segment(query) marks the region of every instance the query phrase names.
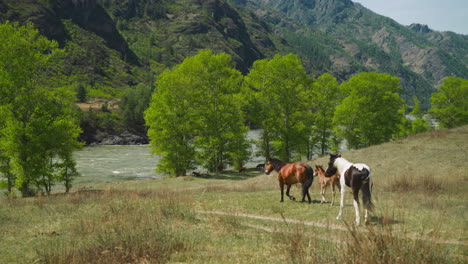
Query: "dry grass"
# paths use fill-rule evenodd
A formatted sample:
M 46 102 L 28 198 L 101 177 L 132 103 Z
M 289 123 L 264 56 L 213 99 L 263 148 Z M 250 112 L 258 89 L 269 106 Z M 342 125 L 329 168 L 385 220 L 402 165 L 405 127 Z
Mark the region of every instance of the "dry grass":
M 342 261 L 349 263 L 452 263 L 461 261 L 461 259 L 450 255 L 448 249 L 445 245 L 433 243 L 426 238 L 422 239 L 417 238 L 407 238 L 410 236 L 402 236 L 402 233 L 393 231 L 391 225 L 386 225 L 379 227 L 368 226 L 365 232 L 361 232 L 353 225 L 347 225 L 349 230 L 345 245 L 343 249 L 344 253 Z M 433 237 L 438 237 L 435 233 Z
M 420 192 L 424 192 L 428 195 L 432 194 L 436 194 L 445 190 L 444 184 L 441 179 L 439 179 L 434 176 L 425 175 L 419 179 L 415 179 L 411 177 L 395 177 L 389 182 L 387 186 L 383 186 L 385 189 L 391 192 L 412 192 L 416 191 Z
M 464 263 L 466 256 L 456 255 L 451 254 L 449 248 L 442 243 L 433 243 L 431 239 L 437 241 L 438 234 L 433 234 L 431 238 L 414 236 L 393 230 L 391 224 L 385 224 L 377 226 L 367 226 L 363 228 L 357 228 L 352 224 L 345 223 L 349 231 L 339 234 L 329 234 L 329 239 L 318 236 L 316 232 L 312 232 L 303 225 L 298 224 L 289 226 L 276 231 L 273 235 L 273 241 L 276 249 L 280 251 L 286 263 Z
M 83 103 L 79 103 L 75 104 L 81 109 L 79 110 L 86 112 L 90 109 L 97 111 L 101 110 L 103 105 L 107 104 L 107 109 L 110 111 L 117 111 L 119 108 L 119 103 L 120 103 L 119 99 L 101 98 L 93 98 Z
M 339 205 L 320 204 L 319 187 L 316 180 L 311 189 L 312 204 L 288 201 L 279 204 L 279 191 L 276 177 L 263 175 L 236 178 L 239 174 L 218 175 L 214 178 L 184 177 L 126 182 L 121 184 L 101 184 L 66 195 L 59 194 L 48 197 L 0 199 L 0 260 L 7 263 L 255 263 L 467 263 L 467 211 L 468 174 L 468 126 L 450 131 L 432 132 L 364 149 L 342 153 L 350 162 L 363 162 L 371 166 L 374 185 L 375 212 L 371 216 L 371 224 L 362 228 L 347 224 L 355 221 L 349 192 L 344 210 L 344 221 L 335 221 Z M 326 165 L 328 157 L 322 157 L 310 163 Z M 218 211 L 224 213 L 216 215 L 200 214 L 196 211 Z M 301 189 L 292 188 L 292 193 L 297 196 Z
M 75 219 L 71 222 L 66 234 L 69 239 L 51 240 L 52 244 L 48 246 L 41 245 L 36 251 L 41 263 L 166 263 L 173 254 L 191 249 L 193 247 L 192 238 L 185 234 L 183 229 L 177 229 L 181 225 L 186 225 L 196 222 L 194 215 L 190 208 L 190 202 L 180 194 L 171 192 L 159 193 L 146 191 L 142 192 L 131 190 L 120 190 L 112 189 L 103 193 L 98 197 L 90 198 L 85 194 L 76 194 L 64 198 L 64 202 L 71 200 L 75 204 L 85 205 L 92 201 L 96 208 L 85 213 L 77 215 Z M 42 205 L 47 207 L 51 206 L 47 202 Z

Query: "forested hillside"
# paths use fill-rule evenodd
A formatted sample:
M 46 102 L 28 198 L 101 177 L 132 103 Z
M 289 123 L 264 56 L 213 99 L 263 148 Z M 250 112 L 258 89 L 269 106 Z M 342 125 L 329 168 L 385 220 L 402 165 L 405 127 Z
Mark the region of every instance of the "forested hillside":
M 381 16 L 350 0 L 314 0 L 310 1 L 298 0 L 248 0 L 235 2 L 246 6 L 274 26 L 275 31 L 286 38 L 292 47 L 307 63 L 308 68 L 322 73 L 328 71 L 341 80 L 346 79 L 357 72 L 364 71 L 386 72 L 397 77 L 401 78 L 404 89 L 403 96 L 406 101 L 416 94 L 426 108 L 429 103 L 428 98 L 444 77 L 451 76 L 468 78 L 468 36 L 460 35 L 450 32 L 436 32 L 423 25 L 414 24 L 409 27 L 403 26 L 389 18 Z
M 64 77 L 59 80 L 83 93 L 80 101 L 85 102 L 92 98 L 113 98 L 122 99 L 121 109 L 124 114 L 117 116 L 109 114 L 99 117 L 94 113 L 84 112 L 81 126 L 94 135 L 85 135 L 82 139 L 88 142 L 94 141 L 97 127 L 106 127 L 118 134 L 133 128 L 144 134 L 142 111 L 147 105 L 149 98 L 137 106 L 138 98 L 148 97 L 159 74 L 202 49 L 209 49 L 216 53 L 230 54 L 238 70 L 246 76 L 254 61 L 279 54 L 296 53 L 301 60 L 307 73 L 316 78 L 325 73 L 329 73 L 341 82 L 360 72 L 382 72 L 400 78 L 403 89 L 402 96 L 409 105 L 413 105 L 413 96 L 417 96 L 424 110 L 429 108 L 429 98 L 444 77 L 453 76 L 468 78 L 468 36 L 447 32 L 435 32 L 426 26 L 417 24 L 405 27 L 388 18 L 376 14 L 360 5 L 349 0 L 139 0 L 0 0 L 0 22 L 10 21 L 24 24 L 31 22 L 49 39 L 57 40 L 65 53 L 56 70 Z M 128 107 L 139 108 L 138 112 L 129 111 Z M 105 112 L 109 110 L 108 105 L 103 105 Z

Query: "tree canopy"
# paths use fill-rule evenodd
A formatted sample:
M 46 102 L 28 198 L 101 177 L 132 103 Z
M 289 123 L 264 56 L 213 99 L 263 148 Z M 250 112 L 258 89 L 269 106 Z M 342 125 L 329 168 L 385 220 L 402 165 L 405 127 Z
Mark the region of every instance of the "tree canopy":
M 341 97 L 339 86 L 337 80 L 330 74 L 326 73 L 319 77 L 313 86 L 313 95 L 311 100 L 313 108 L 315 125 L 312 128 L 312 132 L 313 142 L 316 142 L 320 154 L 323 155 L 328 150 L 336 144 L 333 140 L 335 135 L 333 128 L 333 118 L 337 104 L 339 104 Z
M 271 60 L 266 59 L 256 61 L 246 79 L 246 85 L 252 89 L 253 93 L 251 99 L 253 104 L 258 104 L 254 108 L 250 109 L 252 120 L 263 128 L 263 133 L 260 147 L 263 151 L 263 155 L 267 158 L 274 155 L 286 161 L 290 160 L 293 154 L 298 154 L 307 142 L 308 134 L 306 130 L 306 121 L 311 119 L 309 101 L 311 93 L 311 79 L 308 78 L 300 60 L 296 55 L 289 54 L 284 56 L 277 55 Z
M 0 25 L 0 38 L 3 42 L 0 46 L 0 84 L 2 88 L 0 92 L 0 152 L 3 171 L 9 191 L 14 183 L 25 196 L 33 195 L 38 191 L 49 193 L 56 181 L 63 180 L 61 169 L 67 167 L 74 171 L 72 151 L 80 147 L 77 139 L 81 129 L 77 126 L 73 105 L 75 96 L 70 90 L 64 87 L 57 87 L 55 80 L 57 74 L 51 71 L 54 61 L 61 53 L 56 42 L 48 40 L 30 25 L 22 26 L 7 23 Z M 72 182 L 68 179 L 69 187 Z
M 339 134 L 345 138 L 350 148 L 360 148 L 385 142 L 391 139 L 400 132 L 402 128 L 404 109 L 404 103 L 399 94 L 400 90 L 400 80 L 387 74 L 375 73 L 363 73 L 353 76 L 349 81 L 342 83 L 340 87 L 341 91 L 345 97 L 341 103 L 337 106 L 333 121 Z
M 240 95 L 242 76 L 233 66 L 230 55 L 224 54 L 213 54 L 208 50 L 200 51 L 197 55 L 186 59 L 171 70 L 167 70 L 158 78 L 150 106 L 145 113 L 145 119 L 149 129 L 148 135 L 154 152 L 163 156 L 157 169 L 173 175 L 183 175 L 190 169 L 194 169 L 196 165 L 201 165 L 211 171 L 219 171 L 229 164 L 237 166 L 242 166 L 248 155 L 245 135 L 247 128 L 243 123 L 244 117 Z
M 463 125 L 468 124 L 468 80 L 455 77 L 446 77 L 440 86 L 438 92 L 434 93 L 431 98 L 432 109 L 430 111 L 438 120 L 441 126 L 447 128 L 451 128 Z

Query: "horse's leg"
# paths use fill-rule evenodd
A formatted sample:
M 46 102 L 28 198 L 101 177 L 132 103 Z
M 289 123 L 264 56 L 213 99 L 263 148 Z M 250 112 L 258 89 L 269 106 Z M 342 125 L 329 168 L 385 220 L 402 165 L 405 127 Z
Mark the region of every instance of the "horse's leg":
M 302 183 L 302 194 L 303 192 L 302 202 L 305 202 L 305 197 L 307 196 L 309 204 L 310 202 L 311 204 L 311 198 L 309 192 L 310 185 L 308 183 L 304 183 L 303 185 Z
M 362 197 L 365 210 L 365 224 L 368 224 L 368 212 L 372 207 L 371 195 L 372 189 L 372 182 L 369 176 L 369 180 L 367 183 L 363 184 L 361 188 L 363 193 Z
M 340 206 L 339 213 L 336 219 L 341 219 L 342 215 L 343 206 L 344 206 L 345 190 L 345 186 L 343 183 L 341 186 L 341 191 L 340 189 L 341 195 Z
M 356 219 L 356 225 L 360 225 L 360 215 L 358 195 L 359 193 L 359 188 L 353 188 L 353 197 L 354 199 L 353 204 L 355 209 Z
M 306 193 L 308 198 L 308 202 L 311 203 L 312 201 L 309 191 L 310 185 L 308 188 L 307 186 Z
M 321 203 L 322 205 L 325 201 L 326 202 L 325 196 L 323 195 L 325 195 L 325 191 L 326 187 L 324 184 L 321 184 Z
M 335 189 L 335 183 L 334 181 L 331 185 L 332 189 L 332 199 L 331 206 L 333 206 L 335 201 L 335 192 L 336 194 Z
M 279 181 L 279 184 L 281 193 L 281 197 L 280 202 L 284 202 L 284 198 L 283 200 L 284 194 L 284 183 L 281 178 Z
M 286 195 L 291 199 L 289 200 L 294 200 L 295 202 L 295 197 L 291 195 L 290 194 L 290 189 L 292 185 L 290 184 L 287 185 Z
M 307 194 L 307 191 L 306 184 L 303 183 L 301 184 L 302 188 L 302 198 L 301 202 L 305 202 L 305 198 Z

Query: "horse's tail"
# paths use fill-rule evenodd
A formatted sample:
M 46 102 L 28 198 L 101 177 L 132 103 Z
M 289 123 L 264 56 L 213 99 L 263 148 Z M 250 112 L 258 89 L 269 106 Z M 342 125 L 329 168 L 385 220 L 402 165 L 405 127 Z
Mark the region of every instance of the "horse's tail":
M 304 183 L 302 193 L 303 191 L 303 195 L 305 195 L 312 184 L 313 183 L 314 175 L 314 171 L 311 166 L 307 165 L 305 166 L 306 172 L 306 179 Z
M 371 211 L 374 209 L 374 205 L 372 202 L 372 192 L 373 184 L 370 171 L 369 169 L 366 181 L 362 190 L 362 197 L 364 206 L 367 210 Z

